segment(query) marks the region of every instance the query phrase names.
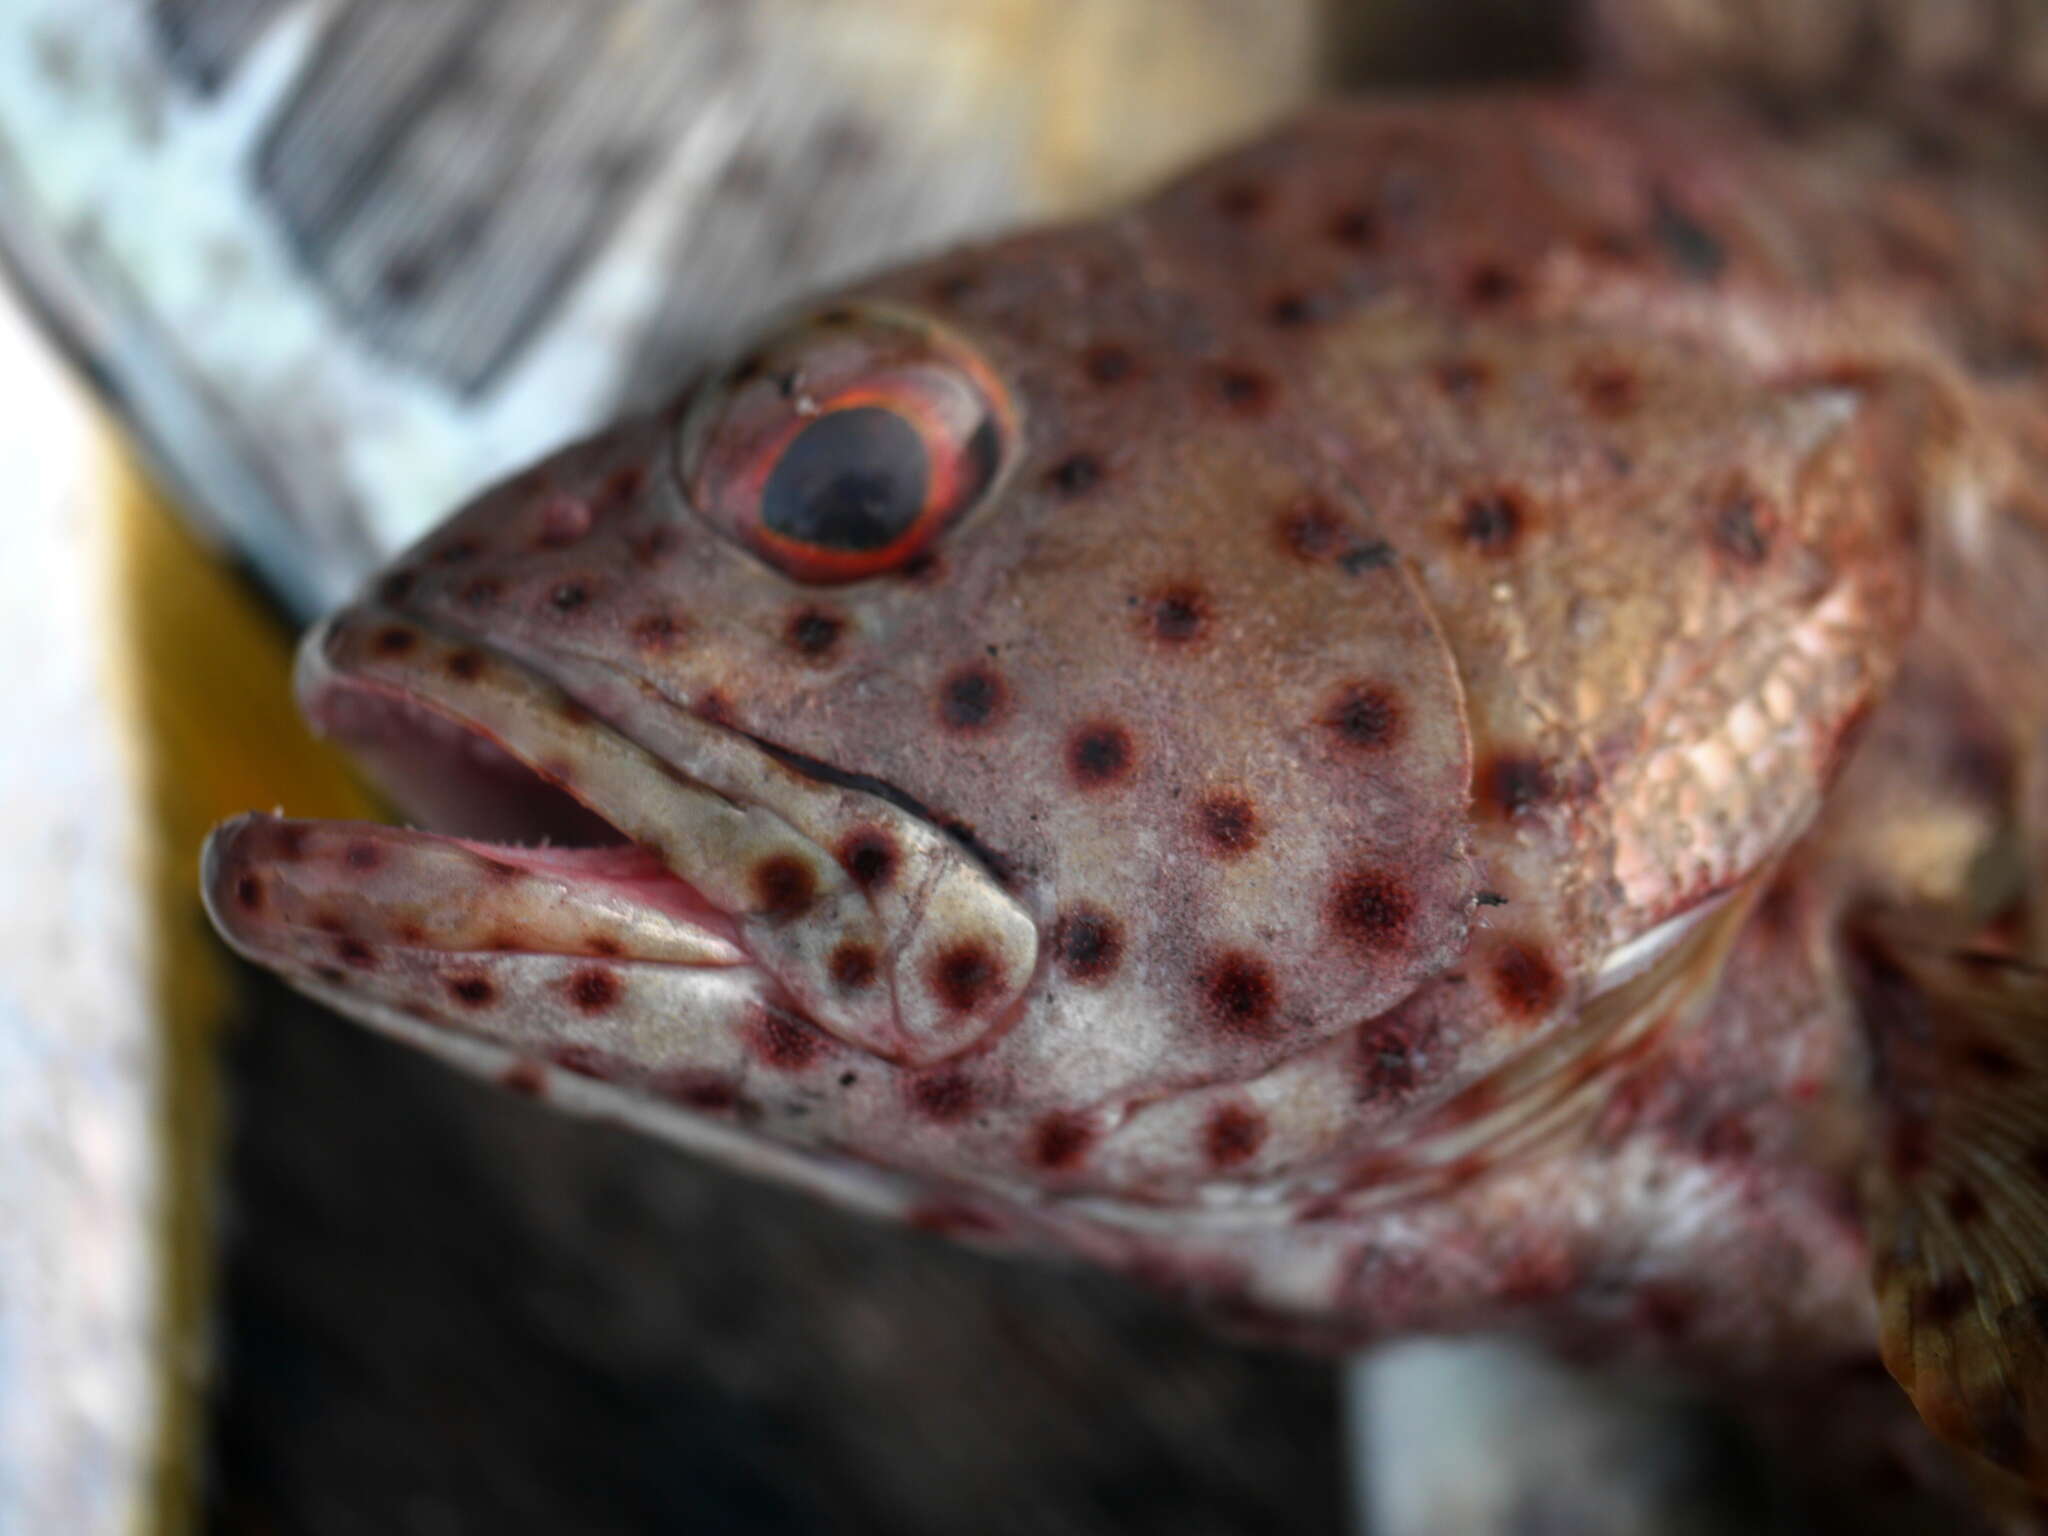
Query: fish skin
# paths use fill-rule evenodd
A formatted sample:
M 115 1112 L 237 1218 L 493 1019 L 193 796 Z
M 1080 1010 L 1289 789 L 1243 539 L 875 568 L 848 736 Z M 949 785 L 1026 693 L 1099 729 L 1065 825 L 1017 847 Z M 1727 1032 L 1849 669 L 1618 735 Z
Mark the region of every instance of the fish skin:
M 445 847 L 386 847 L 380 897 L 288 823 L 234 822 L 210 844 L 204 888 L 228 940 L 339 1008 L 480 1068 L 955 1236 L 1079 1252 L 1273 1335 L 1333 1348 L 1419 1328 L 1526 1325 L 1610 1355 L 1687 1355 L 1733 1372 L 1865 1354 L 1875 1329 L 1852 1177 L 1869 1110 L 1863 1054 L 1829 951 L 1840 914 L 1888 880 L 1856 811 L 1935 783 L 1963 808 L 1924 860 L 1927 890 L 1956 890 L 2011 818 L 2007 777 L 1850 749 L 1992 716 L 1966 658 L 2022 642 L 1940 582 L 1981 566 L 2040 433 L 2034 379 L 2013 376 L 1984 338 L 2017 331 L 2041 287 L 2024 207 L 1880 158 L 1785 147 L 1741 123 L 1613 97 L 1487 97 L 1326 107 L 1101 222 L 1022 234 L 879 277 L 818 307 L 926 316 L 999 379 L 1020 423 L 996 486 L 911 569 L 835 587 L 796 582 L 711 526 L 686 498 L 675 455 L 691 399 L 568 448 L 468 505 L 310 641 L 304 690 L 316 722 L 337 726 L 334 678 L 363 672 L 476 720 L 505 708 L 502 746 L 550 721 L 542 771 L 596 800 L 703 893 L 710 860 L 662 835 L 661 796 L 747 808 L 834 900 L 833 934 L 864 921 L 897 1024 L 801 991 L 806 915 L 750 912 L 737 870 L 722 928 L 754 961 L 679 965 L 622 947 L 421 941 L 417 910 L 448 900 Z M 1566 1049 L 1612 955 L 1748 903 L 1724 986 L 1709 963 L 1622 1050 Z M 1560 1134 L 1502 1158 L 1485 1141 L 1420 1183 L 1421 1151 L 1499 1115 L 1520 1063 L 1551 1047 L 1589 1107 Z M 862 915 L 830 861 L 871 830 L 944 870 L 958 896 L 918 950 L 923 891 Z M 995 998 L 950 1036 L 933 1000 L 943 945 L 987 941 L 999 959 Z M 282 857 L 303 900 L 354 893 L 339 929 L 285 921 L 267 893 Z M 1104 726 L 1123 747 L 1113 773 L 1077 776 L 1076 735 Z M 988 718 L 948 722 L 947 688 L 972 673 Z M 1928 265 L 1968 236 L 1981 259 L 1937 278 Z M 1923 607 L 1952 619 L 1943 644 L 1921 646 Z M 760 743 L 837 770 L 823 786 Z M 797 934 L 765 962 L 746 933 Z M 501 856 L 537 886 L 542 855 Z

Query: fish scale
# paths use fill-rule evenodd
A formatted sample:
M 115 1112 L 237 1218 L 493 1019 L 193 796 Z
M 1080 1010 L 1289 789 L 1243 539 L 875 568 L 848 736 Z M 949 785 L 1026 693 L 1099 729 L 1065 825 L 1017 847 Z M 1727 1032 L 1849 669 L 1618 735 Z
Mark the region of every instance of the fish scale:
M 1858 1196 L 1858 1170 L 1884 1136 L 1968 1142 L 2036 1113 L 2030 1050 L 1947 1051 L 1942 1063 L 2012 1060 L 2008 1093 L 1885 1096 L 1914 1020 L 1985 1008 L 1994 1033 L 2025 1015 L 2036 984 L 1942 964 L 1855 958 L 2031 922 L 2029 870 L 1964 915 L 1975 871 L 2024 808 L 2005 775 L 1857 748 L 1988 727 L 1955 700 L 2039 651 L 2017 615 L 1971 605 L 1994 571 L 2028 591 L 2025 467 L 2048 445 L 2038 380 L 1985 369 L 1985 340 L 2042 301 L 2023 204 L 1906 160 L 1787 148 L 1732 120 L 1613 98 L 1522 97 L 1331 106 L 1092 224 L 1029 232 L 881 274 L 775 326 L 668 408 L 581 442 L 466 506 L 333 621 L 308 707 L 344 739 L 378 737 L 399 801 L 486 804 L 422 743 L 349 723 L 374 692 L 468 717 L 528 774 L 533 815 L 574 800 L 640 849 L 502 854 L 540 889 L 699 911 L 720 966 L 396 940 L 391 892 L 429 899 L 452 865 L 431 833 L 393 842 L 346 930 L 308 935 L 304 895 L 352 884 L 347 868 L 267 822 L 228 828 L 209 848 L 209 899 L 235 944 L 364 1017 L 545 1090 L 562 1072 L 639 1125 L 772 1167 L 844 1170 L 862 1202 L 968 1239 L 1077 1252 L 1204 1303 L 1270 1335 L 1343 1347 L 1396 1330 L 1539 1326 L 1579 1346 L 1724 1368 L 1828 1362 L 1923 1314 L 1926 1274 L 1898 1264 L 1873 1305 L 1857 1202 L 1916 1232 L 1919 1163 Z M 2008 1423 L 1946 1382 L 1894 1365 L 1950 1436 L 2036 1476 L 2031 1400 Z M 1981 272 L 1925 281 L 1928 232 L 1983 231 Z M 2026 764 L 2036 701 L 1985 752 Z M 1884 879 L 1885 848 L 1911 847 L 1920 883 Z M 446 675 L 466 642 L 493 677 Z

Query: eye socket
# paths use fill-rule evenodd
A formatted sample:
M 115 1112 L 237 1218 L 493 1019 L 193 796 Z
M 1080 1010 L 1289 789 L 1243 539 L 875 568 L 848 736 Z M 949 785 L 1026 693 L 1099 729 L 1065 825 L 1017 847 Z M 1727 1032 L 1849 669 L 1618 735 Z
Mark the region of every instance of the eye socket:
M 879 574 L 903 564 L 986 496 L 1014 434 L 1008 399 L 988 369 L 964 344 L 928 325 L 887 312 L 838 310 L 774 337 L 696 399 L 683 426 L 681 474 L 694 509 L 792 577 L 812 583 L 845 582 Z

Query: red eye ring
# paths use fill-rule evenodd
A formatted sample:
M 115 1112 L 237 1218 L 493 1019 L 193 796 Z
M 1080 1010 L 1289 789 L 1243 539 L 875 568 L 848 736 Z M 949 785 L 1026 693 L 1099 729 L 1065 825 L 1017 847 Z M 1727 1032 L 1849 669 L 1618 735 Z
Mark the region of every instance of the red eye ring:
M 788 576 L 813 584 L 842 583 L 878 575 L 900 566 L 986 497 L 999 475 L 1015 430 L 1008 397 L 989 369 L 965 345 L 930 325 L 883 312 L 839 310 L 834 320 L 787 332 L 698 399 L 683 428 L 683 485 L 694 509 Z

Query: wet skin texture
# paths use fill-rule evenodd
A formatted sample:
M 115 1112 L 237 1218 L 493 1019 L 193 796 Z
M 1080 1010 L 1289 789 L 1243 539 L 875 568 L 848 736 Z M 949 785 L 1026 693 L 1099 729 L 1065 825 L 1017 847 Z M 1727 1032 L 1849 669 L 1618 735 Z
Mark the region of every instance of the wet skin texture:
M 1960 936 L 2026 923 L 2023 874 L 1982 889 L 1983 856 L 2021 821 L 2035 699 L 1991 690 L 2025 637 L 1980 591 L 1987 566 L 2023 583 L 2038 540 L 2039 381 L 2010 346 L 2042 315 L 2037 226 L 2020 202 L 1879 151 L 1789 151 L 1728 124 L 1617 100 L 1493 98 L 1325 108 L 1108 219 L 958 251 L 824 300 L 659 411 L 560 452 L 462 510 L 310 640 L 301 685 L 311 718 L 358 751 L 412 815 L 464 838 L 244 818 L 210 845 L 206 894 L 231 941 L 334 1006 L 508 1082 L 940 1232 L 1084 1254 L 1272 1335 L 1335 1348 L 1414 1328 L 1527 1325 L 1574 1346 L 1756 1372 L 1867 1354 L 1876 1329 L 1856 1176 L 1878 1116 L 1837 946 L 1850 907 L 1938 908 Z

